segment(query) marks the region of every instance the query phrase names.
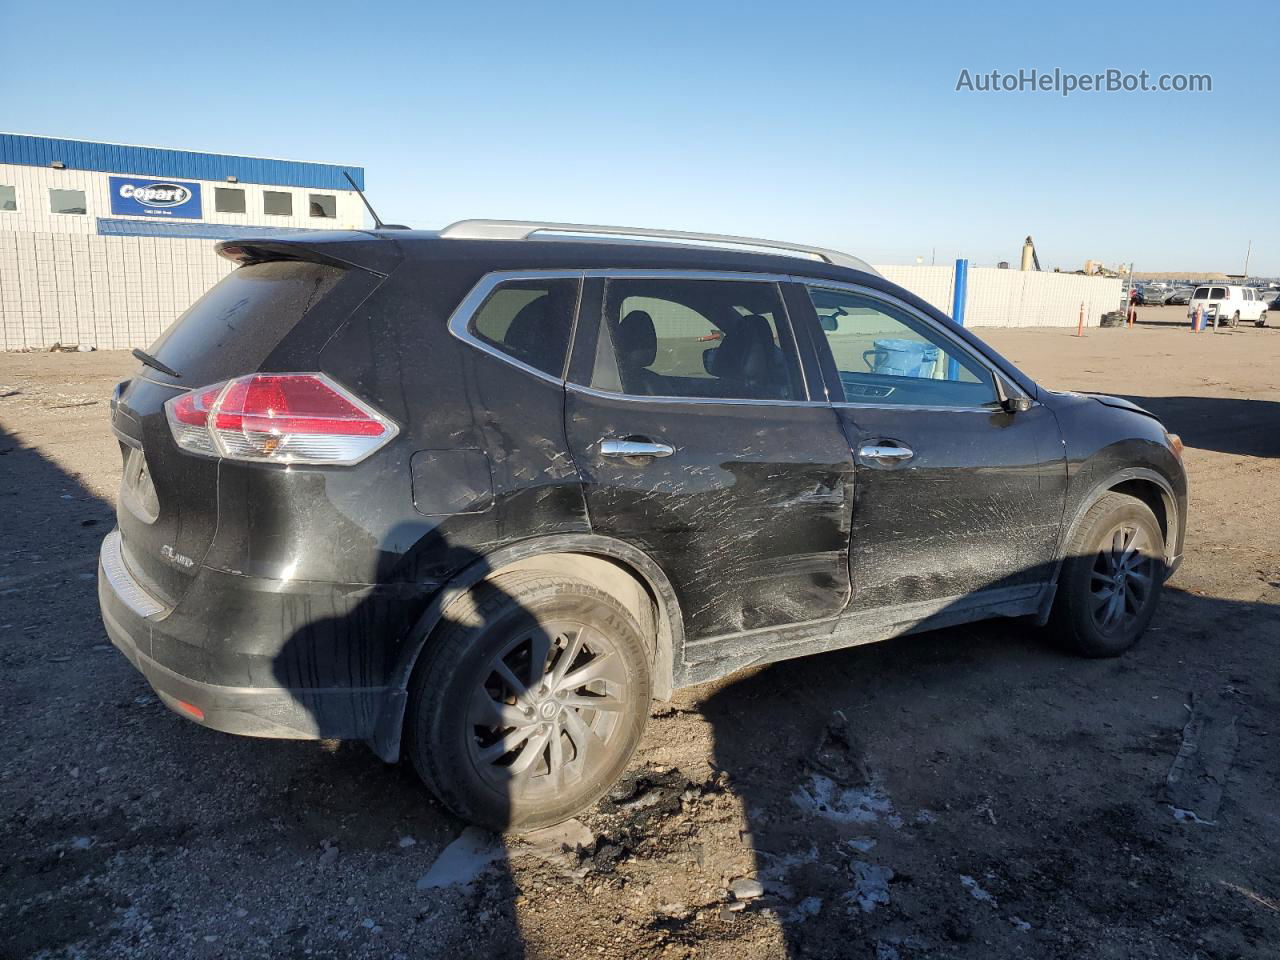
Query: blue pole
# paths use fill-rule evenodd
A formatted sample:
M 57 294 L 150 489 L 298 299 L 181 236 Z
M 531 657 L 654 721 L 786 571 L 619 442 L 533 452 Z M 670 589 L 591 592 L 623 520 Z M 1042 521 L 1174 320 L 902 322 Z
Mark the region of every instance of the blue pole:
M 952 320 L 960 326 L 965 326 L 965 307 L 967 295 L 967 279 L 968 263 L 967 259 L 959 258 L 955 261 Z M 959 366 L 955 358 L 949 358 L 947 374 L 947 380 L 959 380 Z

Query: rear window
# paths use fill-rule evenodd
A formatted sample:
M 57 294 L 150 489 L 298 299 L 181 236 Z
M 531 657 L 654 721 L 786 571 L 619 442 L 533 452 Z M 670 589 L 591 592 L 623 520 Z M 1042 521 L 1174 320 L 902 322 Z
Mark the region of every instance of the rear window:
M 183 382 L 195 387 L 217 379 L 255 371 L 275 346 L 315 304 L 325 297 L 346 271 L 330 265 L 298 261 L 275 261 L 239 267 L 214 286 L 166 329 L 148 351 L 183 375 Z

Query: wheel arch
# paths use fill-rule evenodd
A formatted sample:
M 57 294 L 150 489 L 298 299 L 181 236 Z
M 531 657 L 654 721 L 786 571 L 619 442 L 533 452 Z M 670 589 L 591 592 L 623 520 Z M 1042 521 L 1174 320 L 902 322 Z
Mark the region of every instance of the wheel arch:
M 1069 518 L 1064 518 L 1051 577 L 1040 605 L 1037 622 L 1042 625 L 1047 623 L 1054 604 L 1067 548 L 1079 524 L 1092 506 L 1108 493 L 1117 492 L 1136 497 L 1152 509 L 1160 524 L 1165 543 L 1166 564 L 1175 565 L 1178 559 L 1174 554 L 1180 541 L 1182 517 L 1179 512 L 1177 498 L 1171 483 L 1156 470 L 1144 467 L 1127 467 L 1113 472 L 1094 482 L 1077 502 L 1074 510 Z
M 634 613 L 652 644 L 653 696 L 662 701 L 670 698 L 674 689 L 675 658 L 684 646 L 683 618 L 677 596 L 664 572 L 645 552 L 623 541 L 591 534 L 567 534 L 542 537 L 507 545 L 474 561 L 447 581 L 408 634 L 390 675 L 386 697 L 370 743 L 376 755 L 390 763 L 399 758 L 409 682 L 422 653 L 449 604 L 489 578 L 509 571 L 536 569 L 589 579 L 602 584 Z
M 1167 562 L 1175 559 L 1169 552 L 1175 549 L 1182 533 L 1177 499 L 1172 486 L 1165 477 L 1153 469 L 1141 467 L 1129 467 L 1114 472 L 1093 484 L 1077 504 L 1073 516 L 1064 524 L 1058 550 L 1059 571 L 1068 544 L 1078 525 L 1090 508 L 1104 495 L 1115 492 L 1133 496 L 1147 505 L 1157 517 L 1164 537 Z

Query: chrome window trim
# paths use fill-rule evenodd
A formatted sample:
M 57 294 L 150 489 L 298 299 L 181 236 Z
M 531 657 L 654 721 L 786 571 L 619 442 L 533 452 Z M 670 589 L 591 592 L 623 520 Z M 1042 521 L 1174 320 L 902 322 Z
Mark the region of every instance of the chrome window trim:
M 891 294 L 861 285 L 837 281 L 827 281 L 792 277 L 794 281 L 802 283 L 807 288 L 825 289 L 852 293 L 896 306 L 913 317 L 951 344 L 955 344 L 959 351 L 972 358 L 993 377 L 998 376 L 1021 395 L 1025 395 L 1023 390 L 984 356 L 969 345 L 912 305 Z M 988 406 L 963 406 L 869 403 L 846 400 L 830 404 L 837 408 L 857 408 L 911 410 L 938 412 L 979 412 L 989 414 L 1000 411 L 997 400 Z M 1039 405 L 1035 398 L 1029 397 L 1034 405 Z
M 986 406 L 959 406 L 904 404 L 882 404 L 847 402 L 834 402 L 830 405 L 838 409 L 907 410 L 912 411 L 958 413 L 978 413 L 989 415 L 1002 412 L 998 405 Z
M 762 272 L 734 271 L 714 271 L 691 269 L 593 268 L 581 271 L 584 277 L 594 279 L 660 279 L 717 280 L 778 283 L 789 282 L 794 279 L 791 275 Z
M 695 397 L 654 396 L 605 391 L 571 382 L 566 382 L 566 389 L 596 398 L 626 401 L 672 404 L 735 405 L 807 407 L 814 408 L 829 408 L 833 405 L 827 401 L 807 400 L 779 400 L 738 398 L 726 399 Z

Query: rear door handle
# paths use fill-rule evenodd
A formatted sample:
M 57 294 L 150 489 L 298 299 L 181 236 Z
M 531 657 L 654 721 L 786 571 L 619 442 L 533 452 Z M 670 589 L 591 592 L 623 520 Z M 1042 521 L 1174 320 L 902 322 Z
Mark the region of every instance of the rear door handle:
M 669 444 L 646 441 L 607 438 L 600 441 L 600 452 L 602 456 L 621 458 L 644 457 L 668 457 L 674 453 L 674 447 Z
M 857 451 L 857 458 L 860 463 L 869 466 L 894 466 L 909 461 L 914 455 L 913 450 L 897 441 L 887 440 L 877 440 L 862 444 Z

